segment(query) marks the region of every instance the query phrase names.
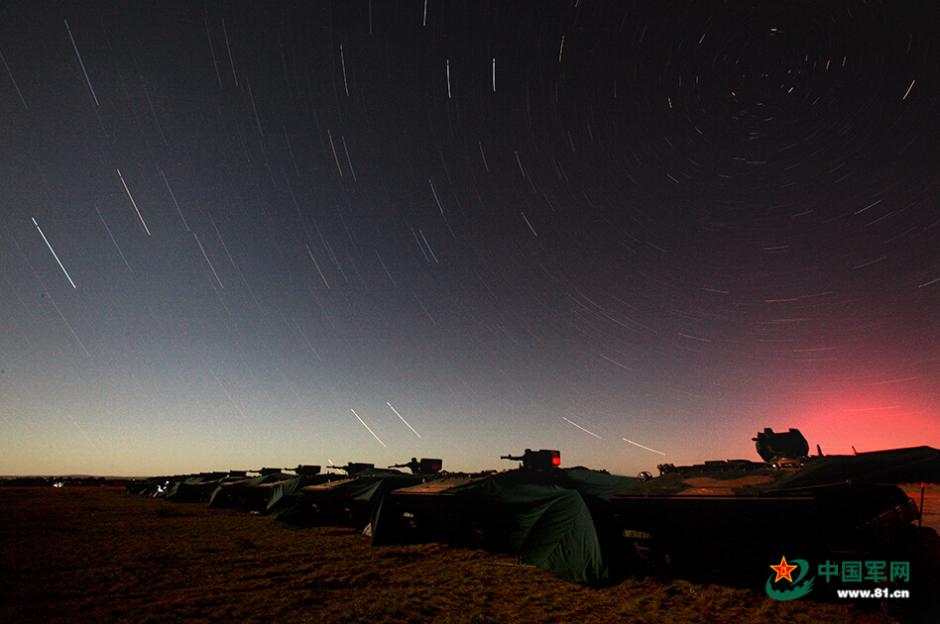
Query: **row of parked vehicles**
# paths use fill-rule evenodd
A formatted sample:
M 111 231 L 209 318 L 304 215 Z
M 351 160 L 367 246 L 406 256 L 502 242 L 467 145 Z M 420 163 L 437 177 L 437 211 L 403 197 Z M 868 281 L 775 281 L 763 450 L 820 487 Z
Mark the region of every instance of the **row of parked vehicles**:
M 890 548 L 893 556 L 919 552 L 925 539 L 936 539 L 936 533 L 918 527 L 923 505 L 911 499 L 897 483 L 940 483 L 940 451 L 926 446 L 841 456 L 810 455 L 808 443 L 798 430 L 776 433 L 767 428 L 754 438 L 761 461 L 722 460 L 687 466 L 659 465 L 659 475 L 622 476 L 583 467 L 563 467 L 558 450 L 526 450 L 522 455 L 502 457 L 520 463 L 511 470 L 464 473 L 446 472 L 440 459 L 425 458 L 385 468 L 362 462 L 322 471 L 320 466 L 302 465 L 290 470 L 269 468 L 144 479 L 128 483 L 127 491 L 179 502 L 204 502 L 211 508 L 235 508 L 265 514 L 290 525 L 345 525 L 364 531 L 376 545 L 429 541 L 478 546 L 509 553 L 574 582 L 601 583 L 632 573 L 662 570 L 710 575 L 761 570 L 787 552 L 819 560 L 837 553 L 872 557 Z

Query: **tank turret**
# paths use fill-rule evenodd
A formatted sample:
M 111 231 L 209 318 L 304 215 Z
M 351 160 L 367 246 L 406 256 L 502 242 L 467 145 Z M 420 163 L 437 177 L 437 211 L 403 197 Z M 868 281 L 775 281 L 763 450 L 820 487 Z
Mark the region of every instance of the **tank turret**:
M 357 462 L 350 462 L 345 466 L 341 467 L 348 475 L 353 476 L 357 474 L 367 470 L 371 470 L 375 467 L 373 463 Z
M 535 451 L 527 448 L 521 456 L 515 456 L 509 455 L 501 456 L 502 459 L 521 461 L 524 469 L 535 470 L 550 470 L 559 467 L 561 462 L 560 457 L 560 451 L 543 449 Z
M 442 459 L 427 458 L 423 458 L 419 461 L 413 457 L 410 462 L 391 465 L 390 468 L 408 468 L 414 475 L 427 475 L 439 473 L 442 469 Z
M 804 459 L 808 456 L 809 445 L 802 433 L 797 429 L 791 428 L 786 432 L 776 433 L 770 428 L 765 428 L 763 432 L 759 432 L 755 438 L 757 452 L 766 463 L 776 463 L 782 459 L 785 463 Z

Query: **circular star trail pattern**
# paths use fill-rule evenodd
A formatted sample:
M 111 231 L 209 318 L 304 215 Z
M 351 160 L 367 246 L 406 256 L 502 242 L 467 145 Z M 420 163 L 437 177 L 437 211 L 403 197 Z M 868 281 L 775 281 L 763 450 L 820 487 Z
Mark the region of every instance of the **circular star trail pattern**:
M 530 448 L 560 448 L 564 461 L 629 473 L 667 462 L 753 455 L 750 438 L 760 428 L 797 426 L 830 453 L 930 443 L 940 439 L 940 239 L 936 9 L 930 2 L 864 3 L 374 2 L 307 3 L 7 4 L 0 12 L 0 175 L 3 191 L 0 237 L 0 473 L 81 472 L 132 474 L 366 460 L 382 464 L 422 455 L 443 457 L 449 469 L 493 467 L 499 454 Z

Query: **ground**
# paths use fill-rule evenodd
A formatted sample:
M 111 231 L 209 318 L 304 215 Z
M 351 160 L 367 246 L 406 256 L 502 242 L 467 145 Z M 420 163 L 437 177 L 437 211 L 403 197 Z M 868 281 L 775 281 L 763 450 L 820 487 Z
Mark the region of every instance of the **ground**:
M 0 488 L 0 622 L 251 622 L 382 623 L 443 622 L 482 624 L 536 622 L 654 622 L 879 623 L 896 622 L 897 611 L 877 602 L 840 604 L 805 599 L 786 603 L 769 600 L 760 590 L 763 578 L 755 579 L 754 588 L 735 588 L 665 579 L 630 578 L 609 587 L 591 588 L 563 581 L 541 570 L 517 564 L 513 559 L 480 551 L 430 544 L 372 548 L 367 538 L 350 529 L 330 527 L 290 529 L 264 517 L 134 496 L 110 488 Z

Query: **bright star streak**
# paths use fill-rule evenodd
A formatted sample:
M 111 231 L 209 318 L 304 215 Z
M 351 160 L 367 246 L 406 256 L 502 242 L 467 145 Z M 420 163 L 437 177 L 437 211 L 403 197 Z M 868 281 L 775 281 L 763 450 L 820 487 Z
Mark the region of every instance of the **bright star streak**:
M 35 219 L 33 216 L 32 221 L 36 227 L 48 248 L 54 257 L 63 272 L 73 288 L 74 289 L 77 287 L 67 271 L 56 253 Z
M 354 415 L 357 419 L 365 428 L 382 446 L 387 448 L 387 446 L 374 432 L 363 420 L 356 412 L 352 407 L 350 410 Z
M 64 20 L 65 25 L 74 50 L 81 67 L 82 72 L 86 81 L 86 83 L 95 102 L 96 106 L 100 106 L 97 96 L 91 82 L 74 38 L 71 31 L 67 20 Z
M 572 421 L 565 417 L 562 417 L 562 419 L 573 426 L 598 439 L 602 439 L 600 436 L 592 432 Z
M 653 449 L 638 443 L 630 440 L 624 437 L 622 440 L 630 444 L 651 452 L 654 453 L 665 456 L 666 455 L 664 452 Z
M 404 419 L 394 406 L 387 402 L 388 407 L 392 410 L 407 427 L 419 438 L 421 438 L 421 435 Z
M 121 181 L 125 191 L 129 198 L 142 224 L 147 235 L 150 236 L 151 234 L 149 229 L 143 218 L 141 213 L 119 169 L 115 169 Z

